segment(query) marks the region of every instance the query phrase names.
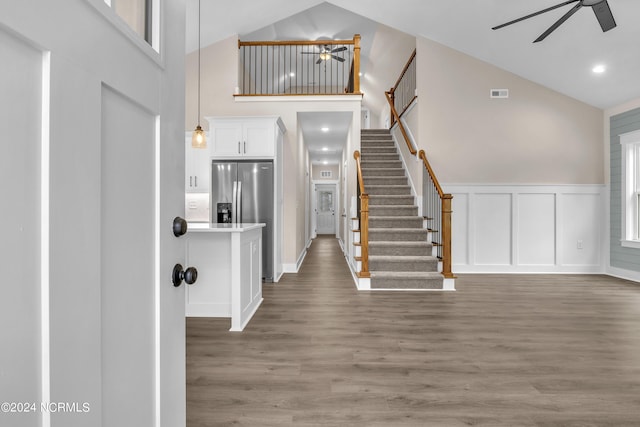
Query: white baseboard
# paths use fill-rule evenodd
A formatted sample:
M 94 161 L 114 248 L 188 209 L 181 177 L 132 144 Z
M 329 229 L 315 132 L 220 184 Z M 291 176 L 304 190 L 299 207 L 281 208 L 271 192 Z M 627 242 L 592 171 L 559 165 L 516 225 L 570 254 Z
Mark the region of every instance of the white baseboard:
M 610 275 L 610 276 L 626 280 L 628 280 L 640 283 L 640 272 L 632 271 L 609 266 L 606 274 Z
M 301 266 L 307 254 L 307 248 L 310 247 L 310 243 L 302 252 L 298 258 L 296 264 L 283 264 L 283 273 L 298 273 Z

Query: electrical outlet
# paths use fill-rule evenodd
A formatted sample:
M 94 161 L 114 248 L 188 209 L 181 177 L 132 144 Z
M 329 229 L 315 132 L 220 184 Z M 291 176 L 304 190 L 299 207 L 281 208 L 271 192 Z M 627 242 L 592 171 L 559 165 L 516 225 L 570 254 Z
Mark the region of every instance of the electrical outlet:
M 577 249 L 582 250 L 583 248 L 583 240 L 578 240 L 577 243 Z

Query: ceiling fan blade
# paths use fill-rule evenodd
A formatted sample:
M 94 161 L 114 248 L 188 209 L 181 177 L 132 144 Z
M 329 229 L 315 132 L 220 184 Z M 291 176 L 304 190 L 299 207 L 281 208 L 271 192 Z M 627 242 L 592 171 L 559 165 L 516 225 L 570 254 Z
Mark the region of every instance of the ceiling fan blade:
M 345 60 L 346 59 L 333 55 L 331 55 L 331 59 L 332 58 L 340 62 L 344 62 Z
M 599 22 L 603 32 L 609 31 L 617 25 L 607 1 L 606 0 L 593 6 L 591 6 Z
M 583 6 L 581 2 L 577 4 L 550 27 L 533 42 L 536 43 L 542 41 L 554 31 L 563 23 Z
M 559 4 L 539 11 L 514 20 L 508 22 L 494 27 L 491 29 L 496 30 L 513 24 L 533 17 L 564 6 L 568 4 L 575 3 L 581 0 L 570 0 Z
M 316 65 L 322 63 L 323 60 L 320 58 L 316 61 Z
M 343 47 L 333 48 L 335 49 L 331 50 L 331 53 L 341 52 L 346 50 L 349 49 L 345 46 L 341 46 Z

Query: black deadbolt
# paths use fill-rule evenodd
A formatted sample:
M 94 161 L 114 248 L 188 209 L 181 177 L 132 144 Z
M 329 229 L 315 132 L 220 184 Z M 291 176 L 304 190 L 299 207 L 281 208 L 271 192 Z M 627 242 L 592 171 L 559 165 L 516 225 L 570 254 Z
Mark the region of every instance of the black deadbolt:
M 183 235 L 186 234 L 188 228 L 187 221 L 184 219 L 180 217 L 176 217 L 173 221 L 173 232 L 174 236 L 178 237 Z

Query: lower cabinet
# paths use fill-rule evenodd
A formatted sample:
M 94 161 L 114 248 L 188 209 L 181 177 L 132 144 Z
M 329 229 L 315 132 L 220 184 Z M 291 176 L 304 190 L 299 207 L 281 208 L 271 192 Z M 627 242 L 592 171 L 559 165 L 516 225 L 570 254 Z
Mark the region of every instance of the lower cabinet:
M 187 285 L 185 307 L 186 317 L 225 317 L 231 319 L 231 331 L 242 331 L 262 303 L 262 236 L 263 224 L 230 224 L 190 223 L 187 239 L 186 265 L 195 267 L 198 271 L 197 281 L 192 285 Z

